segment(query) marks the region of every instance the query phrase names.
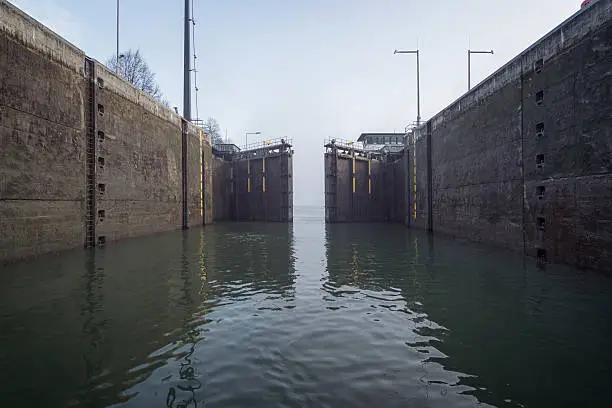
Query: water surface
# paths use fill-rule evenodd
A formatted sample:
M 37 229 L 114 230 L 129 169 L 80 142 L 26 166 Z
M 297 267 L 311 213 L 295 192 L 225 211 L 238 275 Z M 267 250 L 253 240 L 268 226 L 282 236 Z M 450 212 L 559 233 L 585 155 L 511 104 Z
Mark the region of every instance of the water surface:
M 612 279 L 559 266 L 540 269 L 517 254 L 405 229 L 402 225 L 368 224 L 324 225 L 322 209 L 297 208 L 294 224 L 221 224 L 121 242 L 92 253 L 75 250 L 0 269 L 0 406 L 247 407 L 547 407 L 608 406 L 608 385 L 612 379 Z

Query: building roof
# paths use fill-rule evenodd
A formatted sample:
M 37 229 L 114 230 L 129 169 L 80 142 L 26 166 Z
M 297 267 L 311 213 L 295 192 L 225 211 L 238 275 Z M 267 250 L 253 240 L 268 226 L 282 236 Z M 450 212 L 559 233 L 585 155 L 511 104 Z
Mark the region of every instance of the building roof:
M 366 137 L 372 137 L 370 136 L 377 137 L 383 137 L 387 136 L 398 137 L 404 137 L 406 133 L 362 133 L 357 140 L 362 142 L 364 141 Z

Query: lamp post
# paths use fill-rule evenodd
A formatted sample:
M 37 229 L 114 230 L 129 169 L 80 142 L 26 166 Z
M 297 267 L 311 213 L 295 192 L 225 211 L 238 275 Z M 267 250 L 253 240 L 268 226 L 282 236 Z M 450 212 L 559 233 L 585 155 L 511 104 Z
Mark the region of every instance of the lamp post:
M 245 148 L 248 148 L 248 135 L 260 135 L 261 133 L 260 131 L 254 132 L 247 132 L 249 131 L 245 132 Z
M 190 77 L 191 73 L 190 60 L 190 52 L 191 48 L 190 41 L 190 36 L 191 32 L 189 26 L 191 22 L 189 0 L 185 0 L 184 33 L 184 79 L 183 100 L 184 98 L 183 107 L 183 116 L 187 121 L 191 121 L 191 86 Z
M 416 60 L 417 68 L 416 72 L 417 90 L 417 125 L 420 125 L 421 116 L 420 111 L 420 69 L 419 54 L 419 50 L 398 50 L 394 50 L 394 54 L 416 54 Z
M 494 54 L 494 50 L 487 51 L 483 51 L 469 50 L 469 48 L 467 52 L 468 58 L 468 90 L 472 89 L 471 88 L 471 54 Z

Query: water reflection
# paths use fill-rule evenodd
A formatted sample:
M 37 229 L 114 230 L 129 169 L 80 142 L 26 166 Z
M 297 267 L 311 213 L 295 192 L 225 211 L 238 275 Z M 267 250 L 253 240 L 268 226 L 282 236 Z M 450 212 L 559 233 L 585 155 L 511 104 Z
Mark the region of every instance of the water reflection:
M 461 380 L 467 374 L 445 368 L 445 361 L 448 357 L 438 346 L 449 330 L 431 319 L 424 304 L 426 295 L 427 283 L 418 272 L 421 260 L 433 261 L 433 240 L 426 236 L 414 236 L 404 229 L 396 229 L 383 225 L 370 225 L 366 235 L 362 226 L 347 224 L 326 225 L 326 246 L 328 279 L 323 281 L 324 300 L 330 303 L 328 309 L 341 311 L 347 314 L 359 313 L 363 318 L 379 324 L 377 336 L 380 341 L 402 342 L 407 351 L 396 350 L 396 358 L 405 353 L 412 361 L 405 361 L 404 368 L 398 368 L 394 375 L 403 378 L 404 386 L 413 390 L 405 394 L 401 393 L 387 400 L 390 405 L 408 403 L 426 406 L 470 406 L 479 402 L 468 395 L 474 388 L 463 385 Z
M 198 393 L 205 384 L 197 371 L 199 343 L 206 340 L 210 314 L 223 305 L 264 295 L 275 299 L 260 299 L 261 310 L 273 310 L 292 301 L 295 276 L 292 231 L 286 224 L 261 228 L 244 224 L 245 235 L 231 225 L 192 230 L 127 241 L 95 252 L 74 251 L 2 268 L 3 284 L 0 288 L 0 379 L 6 406 L 37 406 L 41 400 L 48 406 L 107 406 L 117 404 L 139 405 L 144 393 L 147 406 L 159 405 L 162 401 L 152 401 L 143 386 L 165 367 L 172 369 L 158 381 L 168 384 L 161 399 L 169 406 L 198 406 Z
M 387 325 L 392 325 L 393 319 L 377 311 L 405 314 L 405 319 L 394 328 L 405 335 L 407 346 L 419 353 L 428 386 L 448 384 L 456 386 L 440 390 L 449 393 L 459 385 L 460 393 L 497 406 L 583 406 L 587 400 L 591 406 L 602 406 L 605 398 L 599 393 L 612 376 L 612 353 L 606 343 L 612 334 L 612 326 L 606 314 L 596 312 L 612 308 L 612 290 L 609 279 L 595 274 L 581 273 L 566 267 L 550 265 L 543 271 L 535 263 L 509 252 L 399 228 L 371 226 L 364 228 L 358 225 L 328 225 L 326 229 L 327 268 L 329 276 L 322 288 L 329 296 L 325 298 L 331 309 L 353 308 L 361 302 L 369 302 L 372 314 Z M 442 382 L 432 381 L 431 372 L 442 377 Z M 457 373 L 455 382 L 449 374 Z M 591 390 L 587 395 L 577 390 Z
M 103 315 L 101 305 L 104 305 L 104 296 L 102 290 L 104 283 L 104 267 L 96 267 L 96 261 L 93 251 L 85 254 L 86 259 L 85 264 L 83 281 L 84 285 L 84 294 L 83 303 L 81 307 L 81 316 L 83 320 L 83 328 L 82 326 L 83 339 L 87 348 L 83 356 L 85 371 L 85 378 L 89 387 L 95 386 L 94 384 L 97 377 L 102 374 L 103 364 L 102 347 L 106 332 L 107 321 Z M 92 402 L 90 393 L 85 392 L 81 395 L 80 399 L 91 405 Z
M 492 405 L 503 407 L 539 406 L 606 406 L 605 388 L 612 377 L 612 352 L 609 346 L 612 330 L 608 311 L 612 309 L 612 280 L 551 265 L 544 272 L 515 254 L 409 230 L 400 225 L 324 225 L 321 215 L 296 215 L 296 224 L 225 224 L 127 241 L 93 253 L 73 251 L 2 269 L 0 292 L 0 397 L 5 406 L 75 406 L 174 407 L 295 406 L 340 407 L 400 406 L 434 407 Z

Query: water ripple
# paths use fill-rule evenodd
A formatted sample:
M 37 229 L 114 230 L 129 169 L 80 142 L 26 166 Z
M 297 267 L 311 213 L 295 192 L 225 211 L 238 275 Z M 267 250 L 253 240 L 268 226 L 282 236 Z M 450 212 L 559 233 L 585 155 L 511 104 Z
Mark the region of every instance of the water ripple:
M 611 309 L 612 283 L 590 276 L 551 271 L 526 270 L 514 257 L 449 241 L 436 241 L 394 225 L 324 225 L 318 217 L 297 218 L 295 224 L 221 224 L 117 244 L 84 257 L 81 252 L 47 258 L 39 263 L 7 270 L 0 291 L 0 383 L 9 391 L 5 406 L 33 406 L 44 400 L 47 406 L 206 407 L 346 407 L 601 406 L 612 363 L 608 344 L 612 331 L 607 311 Z

